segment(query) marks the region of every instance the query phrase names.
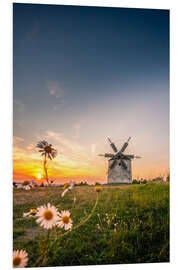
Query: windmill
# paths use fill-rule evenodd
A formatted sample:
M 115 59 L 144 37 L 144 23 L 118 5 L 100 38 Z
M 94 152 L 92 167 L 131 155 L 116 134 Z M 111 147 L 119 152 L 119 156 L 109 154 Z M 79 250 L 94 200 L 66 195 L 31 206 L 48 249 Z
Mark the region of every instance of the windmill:
M 114 152 L 115 153 L 111 154 L 105 153 L 104 155 L 100 154 L 99 156 L 103 156 L 107 158 L 111 158 L 107 161 L 109 162 L 108 173 L 108 177 L 107 182 L 110 183 L 132 183 L 132 173 L 131 160 L 135 158 L 140 158 L 139 156 L 133 155 L 125 155 L 124 152 L 126 149 L 131 138 L 130 136 L 127 141 L 127 142 L 124 143 L 122 147 L 118 152 L 118 150 L 114 143 L 108 137 L 108 140 Z

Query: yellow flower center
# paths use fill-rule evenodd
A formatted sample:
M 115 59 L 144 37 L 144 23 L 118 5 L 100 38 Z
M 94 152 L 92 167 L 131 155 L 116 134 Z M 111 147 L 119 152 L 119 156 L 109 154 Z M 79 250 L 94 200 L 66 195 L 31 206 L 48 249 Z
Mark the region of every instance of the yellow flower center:
M 70 185 L 69 183 L 65 183 L 63 187 L 64 190 L 68 188 Z
M 37 212 L 37 209 L 31 209 L 31 212 Z
M 96 186 L 98 187 L 95 187 L 95 191 L 98 192 L 100 192 L 102 188 L 100 186 Z
M 62 220 L 64 224 L 68 224 L 70 219 L 68 216 L 64 216 L 63 215 Z
M 45 145 L 44 150 L 46 153 L 51 153 L 52 151 L 52 150 L 51 146 L 46 146 Z
M 44 219 L 48 221 L 52 219 L 53 218 L 53 214 L 52 211 L 48 210 L 46 210 L 43 215 Z
M 21 262 L 22 258 L 21 260 L 21 257 L 17 256 L 15 258 L 14 256 L 13 262 L 13 266 L 18 266 Z
M 31 209 L 30 213 L 31 215 L 35 215 L 37 213 L 37 209 Z

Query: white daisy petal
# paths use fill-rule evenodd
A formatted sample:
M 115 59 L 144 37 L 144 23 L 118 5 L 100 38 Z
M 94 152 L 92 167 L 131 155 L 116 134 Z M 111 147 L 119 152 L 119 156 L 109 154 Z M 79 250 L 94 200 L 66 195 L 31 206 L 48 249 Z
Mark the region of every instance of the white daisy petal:
M 28 255 L 26 251 L 24 250 L 17 250 L 13 251 L 13 267 L 16 268 L 24 268 L 27 264 L 28 259 Z
M 38 207 L 37 209 L 38 211 L 36 215 L 39 218 L 35 221 L 38 223 L 40 223 L 40 226 L 44 227 L 46 229 L 50 229 L 55 226 L 56 226 L 57 221 L 59 218 L 59 213 L 56 207 L 51 205 L 49 202 L 46 207 L 46 205 Z
M 59 216 L 59 220 L 57 222 L 57 226 L 66 229 L 64 230 L 68 230 L 72 228 L 72 219 L 68 216 L 70 216 L 70 212 L 68 211 L 64 211 L 66 210 L 62 211 L 61 212 Z
M 29 212 L 27 213 L 23 213 L 23 217 L 28 217 L 29 216 Z
M 61 197 L 65 197 L 63 196 L 67 193 L 68 189 L 67 189 L 63 191 L 61 195 Z

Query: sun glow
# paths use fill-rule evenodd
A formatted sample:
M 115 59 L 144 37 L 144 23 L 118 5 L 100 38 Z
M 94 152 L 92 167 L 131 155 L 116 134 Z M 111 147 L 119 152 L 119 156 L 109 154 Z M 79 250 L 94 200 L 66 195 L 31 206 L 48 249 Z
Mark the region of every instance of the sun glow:
M 41 173 L 38 173 L 37 175 L 37 179 L 40 180 L 41 180 L 42 176 L 41 177 Z
M 87 180 L 89 183 L 102 182 L 107 182 L 107 174 L 108 164 L 106 160 L 100 159 L 96 157 L 96 155 L 92 154 L 92 149 L 87 147 L 85 148 L 80 145 L 65 139 L 57 137 L 58 142 L 62 140 L 70 149 L 66 148 L 66 154 L 61 155 L 57 156 L 54 162 L 48 161 L 48 175 L 51 180 L 55 178 L 57 183 L 62 183 L 70 181 L 70 180 L 79 182 Z M 43 166 L 43 161 L 41 156 L 39 156 L 39 152 L 35 153 L 32 150 L 20 145 L 20 141 L 14 143 L 13 162 L 13 177 L 14 181 L 34 180 L 40 182 L 45 178 L 45 174 Z M 167 166 L 168 162 L 168 156 L 162 156 L 161 160 L 159 160 L 158 164 L 152 160 L 152 154 L 145 159 L 141 159 L 141 163 L 139 160 L 133 162 L 133 179 L 146 178 L 153 178 L 158 176 L 161 174 L 168 174 L 167 171 L 169 171 Z M 51 134 L 51 137 L 58 135 Z M 95 151 L 98 153 L 100 150 Z

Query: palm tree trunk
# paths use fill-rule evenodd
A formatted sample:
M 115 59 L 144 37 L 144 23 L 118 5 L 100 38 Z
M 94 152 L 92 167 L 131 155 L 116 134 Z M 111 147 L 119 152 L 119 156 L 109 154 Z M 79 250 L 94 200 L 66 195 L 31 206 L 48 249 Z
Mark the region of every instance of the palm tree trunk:
M 44 164 L 44 172 L 45 170 L 47 184 L 49 185 L 49 182 L 47 168 L 47 162 L 46 155 L 45 153 Z

